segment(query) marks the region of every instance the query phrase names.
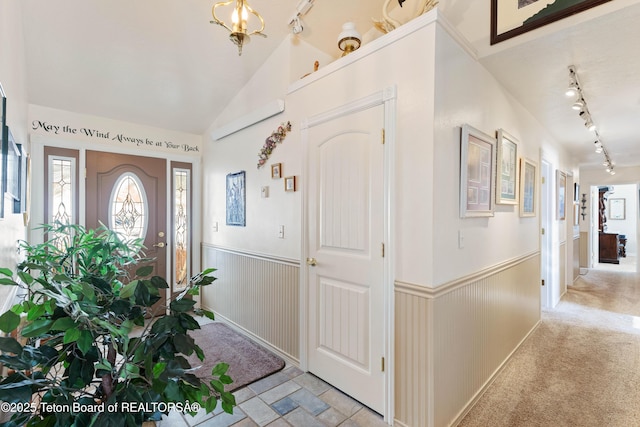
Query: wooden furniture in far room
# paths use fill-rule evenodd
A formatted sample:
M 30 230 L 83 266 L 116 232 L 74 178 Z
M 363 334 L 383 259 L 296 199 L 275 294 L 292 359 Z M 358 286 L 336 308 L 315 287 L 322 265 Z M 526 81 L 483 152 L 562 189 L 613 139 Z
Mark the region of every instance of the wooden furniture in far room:
M 620 263 L 619 258 L 619 238 L 617 233 L 609 233 L 599 232 L 599 263 L 609 263 L 618 264 Z
M 626 244 L 627 240 L 626 235 L 622 234 L 619 234 L 619 240 L 618 238 L 619 244 L 619 250 L 618 252 L 620 257 L 626 257 Z

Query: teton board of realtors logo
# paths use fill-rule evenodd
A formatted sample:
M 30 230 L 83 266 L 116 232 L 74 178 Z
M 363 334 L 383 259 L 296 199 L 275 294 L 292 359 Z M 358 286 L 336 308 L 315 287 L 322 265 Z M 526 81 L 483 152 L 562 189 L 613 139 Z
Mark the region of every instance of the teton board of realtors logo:
M 149 147 L 147 148 L 158 147 L 185 152 L 200 152 L 199 147 L 194 145 L 176 143 L 164 140 L 160 141 L 147 138 L 142 138 L 109 131 L 103 131 L 95 129 L 81 127 L 77 128 L 66 125 L 62 126 L 45 121 L 32 120 L 32 130 L 36 131 L 38 130 L 57 135 L 68 134 L 79 136 L 83 135 L 91 138 L 129 144 L 139 147 Z

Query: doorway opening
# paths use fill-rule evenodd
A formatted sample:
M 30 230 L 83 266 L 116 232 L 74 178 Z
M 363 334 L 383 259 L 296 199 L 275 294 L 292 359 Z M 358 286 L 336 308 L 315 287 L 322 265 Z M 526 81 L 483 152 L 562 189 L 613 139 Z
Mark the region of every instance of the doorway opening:
M 639 196 L 637 184 L 623 184 L 621 185 L 605 185 L 593 186 L 591 190 L 593 199 L 597 201 L 594 205 L 593 213 L 598 220 L 593 222 L 590 229 L 592 246 L 591 269 L 604 270 L 620 272 L 638 272 L 638 244 Z

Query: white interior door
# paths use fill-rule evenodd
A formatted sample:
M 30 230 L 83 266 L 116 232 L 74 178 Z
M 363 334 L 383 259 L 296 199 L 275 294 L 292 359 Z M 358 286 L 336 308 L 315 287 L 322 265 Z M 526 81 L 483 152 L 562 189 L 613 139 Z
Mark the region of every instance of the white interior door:
M 308 370 L 376 411 L 383 413 L 385 405 L 385 377 L 382 364 L 385 339 L 384 278 L 384 147 L 382 143 L 382 129 L 384 125 L 384 105 L 338 117 L 308 129 L 308 199 L 307 214 L 308 234 L 307 238 L 308 310 Z

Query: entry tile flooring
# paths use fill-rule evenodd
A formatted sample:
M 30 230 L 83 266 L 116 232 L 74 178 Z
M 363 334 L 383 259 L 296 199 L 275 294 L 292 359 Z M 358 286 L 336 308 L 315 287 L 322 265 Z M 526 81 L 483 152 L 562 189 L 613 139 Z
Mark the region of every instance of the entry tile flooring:
M 188 414 L 172 412 L 156 425 L 160 427 L 253 427 L 257 426 L 280 427 L 290 426 L 297 427 L 387 427 L 381 416 L 311 374 L 302 372 L 298 367 L 288 366 L 283 370 L 238 390 L 234 393 L 237 405 L 232 414 L 225 413 L 219 406 L 210 415 L 202 411 L 193 417 Z

